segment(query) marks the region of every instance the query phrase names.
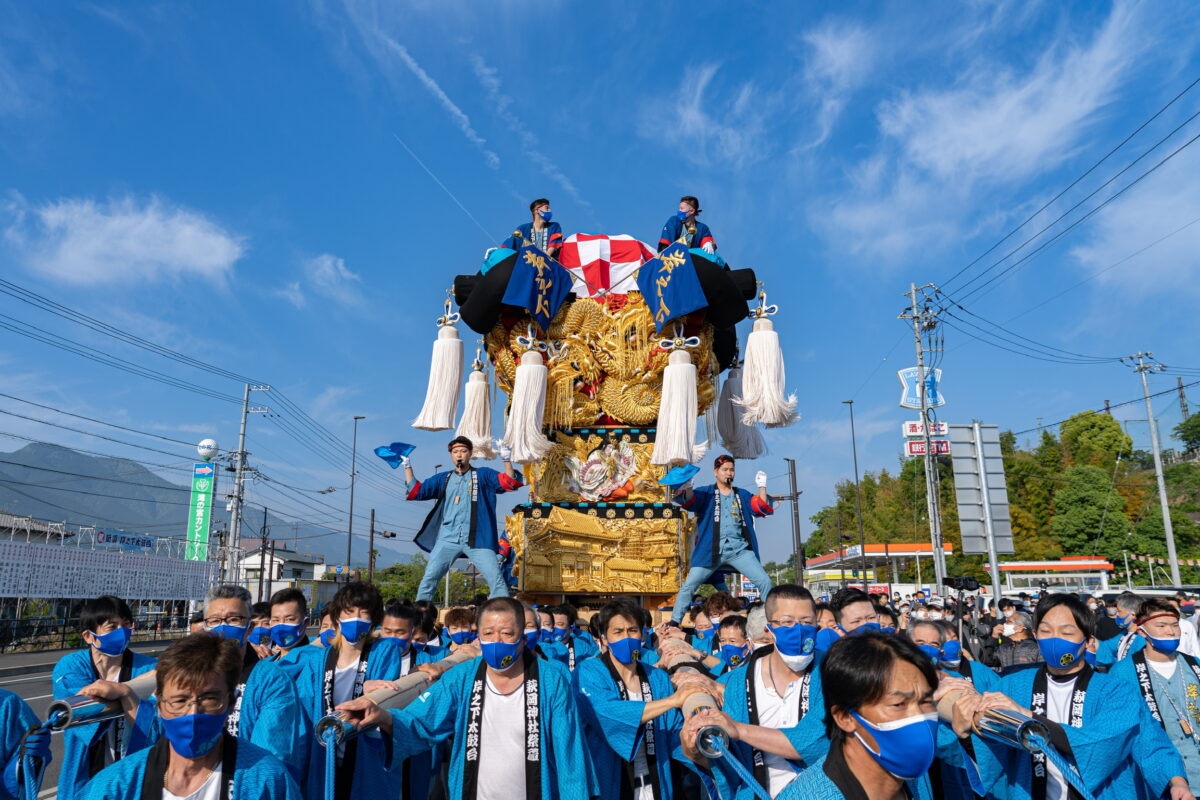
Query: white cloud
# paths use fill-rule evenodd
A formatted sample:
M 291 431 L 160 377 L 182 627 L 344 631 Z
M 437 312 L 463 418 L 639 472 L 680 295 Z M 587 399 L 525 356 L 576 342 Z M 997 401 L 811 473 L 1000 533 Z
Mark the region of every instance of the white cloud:
M 541 169 L 546 176 L 557 183 L 578 203 L 584 206 L 590 206 L 567 175 L 543 152 L 541 144 L 537 137 L 511 109 L 514 100 L 503 91 L 498 71 L 490 66 L 477 54 L 472 54 L 471 61 L 473 70 L 493 105 L 494 112 L 520 140 L 522 152 Z
M 862 86 L 874 65 L 878 44 L 874 36 L 864 28 L 851 24 L 831 23 L 808 32 L 802 37 L 810 52 L 806 60 L 804 76 L 810 91 L 820 103 L 816 122 L 817 134 L 808 147 L 817 146 L 826 140 L 854 90 Z
M 298 309 L 307 308 L 307 296 L 310 292 L 340 305 L 349 307 L 361 305 L 364 301 L 361 291 L 361 277 L 347 268 L 344 259 L 326 253 L 307 260 L 303 266 L 302 277 L 298 280 L 285 283 L 283 287 L 275 290 L 275 294 L 286 300 Z
M 639 134 L 646 138 L 659 141 L 679 151 L 681 155 L 702 166 L 742 167 L 762 159 L 768 155 L 764 140 L 768 107 L 773 105 L 773 98 L 766 95 L 751 81 L 741 83 L 724 92 L 710 87 L 721 65 L 714 62 L 686 68 L 679 91 L 672 94 L 673 102 L 664 105 L 659 97 L 641 113 L 638 128 Z
M 28 269 L 49 279 L 76 285 L 113 285 L 194 278 L 223 283 L 245 251 L 244 238 L 234 235 L 204 215 L 153 196 L 143 202 L 129 196 L 102 203 L 86 198 L 64 198 L 33 207 L 15 193 L 5 207 L 9 218 L 4 237 Z

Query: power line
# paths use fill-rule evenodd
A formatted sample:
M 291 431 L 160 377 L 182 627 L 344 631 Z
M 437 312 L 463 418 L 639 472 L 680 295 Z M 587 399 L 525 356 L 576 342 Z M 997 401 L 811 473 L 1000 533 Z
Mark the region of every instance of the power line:
M 6 415 L 73 432 L 128 446 L 174 457 L 178 457 L 179 454 L 144 445 L 133 443 L 96 433 L 44 420 L 15 412 L 0 409 L 0 414 Z
M 12 395 L 0 392 L 0 397 L 6 398 L 64 415 L 144 436 L 187 446 L 194 446 L 194 443 L 136 429 L 86 416 Z
M 1058 426 L 1069 419 L 1106 413 L 1105 411 L 1090 410 L 1074 416 L 1073 417 L 1015 432 L 1014 437 Z M 1144 396 L 1131 400 L 1109 405 L 1109 409 L 1118 408 L 1144 402 Z M 1179 387 L 1173 387 L 1166 390 L 1150 394 L 1149 397 L 1156 397 L 1177 392 Z M 1184 388 L 1200 385 L 1200 379 L 1183 385 Z

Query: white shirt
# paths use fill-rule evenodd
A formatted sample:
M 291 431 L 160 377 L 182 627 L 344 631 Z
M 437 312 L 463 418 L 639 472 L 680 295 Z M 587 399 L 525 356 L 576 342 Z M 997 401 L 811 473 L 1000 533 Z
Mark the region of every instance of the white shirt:
M 353 699 L 353 693 L 360 661 L 360 659 L 343 668 L 335 668 L 332 696 L 334 707 Z M 338 744 L 338 752 L 337 757 L 339 761 L 344 758 L 345 750 L 345 739 Z
M 413 658 L 411 649 L 402 656 L 400 675 L 402 677 L 408 675 L 411 670 Z
M 1196 627 L 1181 620 L 1180 628 L 1181 634 L 1181 639 L 1178 651 L 1194 657 L 1200 657 L 1200 637 L 1197 633 Z
M 1046 714 L 1050 720 L 1065 726 L 1070 726 L 1071 699 L 1075 689 L 1076 679 L 1061 683 L 1048 676 L 1047 685 Z M 1070 787 L 1061 773 L 1048 759 L 1045 763 L 1047 774 L 1046 800 L 1067 800 Z
M 783 697 L 779 696 L 769 679 L 768 666 L 770 656 L 759 659 L 755 684 L 755 699 L 760 726 L 778 729 L 792 728 L 800 722 L 800 693 L 802 686 L 802 678 L 789 683 Z M 789 762 L 781 756 L 764 752 L 764 763 L 767 768 L 769 783 L 768 790 L 771 797 L 777 797 L 798 774 Z
M 649 779 L 650 770 L 646 753 L 646 742 L 644 736 L 634 759 L 633 772 L 636 777 L 646 777 L 646 782 L 634 791 L 633 800 L 653 800 L 653 786 Z M 627 692 L 629 700 L 639 702 L 643 701 L 643 695 L 639 692 L 630 691 L 627 686 Z
M 525 688 L 524 683 L 509 695 L 501 695 L 492 684 L 491 676 L 485 678 L 486 699 L 483 705 L 478 780 L 478 800 L 509 800 L 525 795 Z
M 1157 673 L 1165 680 L 1171 680 L 1177 668 L 1178 659 L 1172 659 L 1168 661 L 1162 662 L 1153 661 L 1147 658 L 1146 661 L 1147 666 L 1152 669 Z
M 164 787 L 162 791 L 162 800 L 219 800 L 221 789 L 222 764 L 218 762 L 216 767 L 199 789 L 189 795 L 184 796 L 176 795 Z

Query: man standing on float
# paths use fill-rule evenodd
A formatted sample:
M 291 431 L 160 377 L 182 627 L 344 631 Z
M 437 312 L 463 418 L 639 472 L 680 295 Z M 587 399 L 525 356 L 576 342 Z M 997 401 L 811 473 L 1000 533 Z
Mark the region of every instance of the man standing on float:
M 552 213 L 549 200 L 545 198 L 539 198 L 530 203 L 531 222 L 519 225 L 505 242 L 503 246 L 519 251 L 524 246 L 533 245 L 552 257 L 556 257 L 563 244 L 563 236 L 560 224 L 552 221 Z
M 507 597 L 509 592 L 497 560 L 498 540 L 496 513 L 496 495 L 519 488 L 524 484 L 510 461 L 512 450 L 501 444 L 498 449 L 505 468 L 502 473 L 487 467 L 472 467 L 470 463 L 473 446 L 469 438 L 458 436 L 448 444 L 454 469 L 436 474 L 424 482 L 416 481 L 409 457 L 402 457 L 409 500 L 436 500 L 435 506 L 425 520 L 415 540 L 416 545 L 431 554 L 416 596 L 416 601 L 431 600 L 438 583 L 460 555 L 466 555 L 489 584 L 491 597 Z
M 695 591 L 722 565 L 727 565 L 750 579 L 764 597 L 774 586 L 761 564 L 752 517 L 764 517 L 773 513 L 766 490 L 767 475 L 761 471 L 756 473 L 757 494 L 732 486 L 735 473 L 734 459 L 728 455 L 721 455 L 715 459 L 714 470 L 716 481 L 713 485 L 692 489 L 686 488 L 676 496 L 676 502 L 696 515 L 697 525 L 689 572 L 677 596 L 671 620 L 679 623 L 690 604 Z

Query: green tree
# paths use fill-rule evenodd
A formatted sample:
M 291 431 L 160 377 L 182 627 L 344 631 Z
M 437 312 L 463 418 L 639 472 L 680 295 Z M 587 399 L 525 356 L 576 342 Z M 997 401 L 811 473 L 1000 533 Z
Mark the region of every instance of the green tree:
M 1111 470 L 1119 453 L 1129 454 L 1132 448 L 1132 440 L 1124 431 L 1120 423 L 1108 414 L 1087 411 L 1073 415 L 1061 424 L 1061 444 L 1068 464 L 1097 466 L 1106 470 Z
M 1097 466 L 1072 466 L 1064 474 L 1064 483 L 1054 494 L 1055 513 L 1050 526 L 1050 533 L 1067 554 L 1091 554 L 1098 538 L 1103 542 L 1111 542 L 1117 537 L 1124 537 L 1132 525 L 1123 510 L 1123 500 L 1112 488 L 1109 474 Z
M 1200 448 L 1200 414 L 1193 414 L 1187 419 L 1178 424 L 1173 430 L 1174 436 L 1184 444 L 1186 450 L 1190 451 Z

